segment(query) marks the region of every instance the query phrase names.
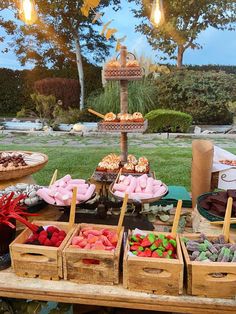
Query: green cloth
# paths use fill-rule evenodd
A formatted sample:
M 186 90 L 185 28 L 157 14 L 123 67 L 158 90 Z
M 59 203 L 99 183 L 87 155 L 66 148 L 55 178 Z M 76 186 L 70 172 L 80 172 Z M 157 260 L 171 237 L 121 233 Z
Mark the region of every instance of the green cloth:
M 192 201 L 189 193 L 184 186 L 168 186 L 168 190 L 169 190 L 166 196 L 165 196 L 160 200 L 154 203 L 156 205 L 160 205 L 164 206 L 173 204 L 176 208 L 178 200 L 182 200 L 183 202 L 183 207 L 190 208 L 192 207 Z

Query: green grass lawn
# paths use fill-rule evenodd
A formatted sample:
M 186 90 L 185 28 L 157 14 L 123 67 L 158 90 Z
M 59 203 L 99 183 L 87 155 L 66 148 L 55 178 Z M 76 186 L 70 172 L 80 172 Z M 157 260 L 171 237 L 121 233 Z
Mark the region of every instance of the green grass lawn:
M 40 148 L 31 146 L 26 148 L 22 145 L 4 145 L 4 150 L 22 150 L 39 151 L 48 155 L 49 161 L 45 168 L 34 175 L 34 177 L 38 184 L 47 185 L 55 169 L 58 169 L 60 178 L 66 174 L 71 174 L 75 178 L 81 178 L 88 179 L 92 174 L 96 166 L 103 156 L 110 153 L 110 152 L 119 153 L 119 148 L 105 147 L 100 146 L 96 147 L 76 148 L 65 146 L 55 147 L 41 146 Z M 183 147 L 176 147 L 142 148 L 137 147 L 130 148 L 130 153 L 134 154 L 139 157 L 142 156 L 146 156 L 149 160 L 151 165 L 151 169 L 155 171 L 157 179 L 160 179 L 168 185 L 183 185 L 190 191 L 191 173 L 191 147 L 187 148 Z M 232 153 L 236 153 L 236 149 L 234 148 L 229 149 Z
M 68 173 L 72 175 L 75 178 L 89 178 L 92 174 L 97 164 L 103 156 L 111 152 L 119 153 L 119 148 L 115 149 L 99 147 L 91 148 L 92 147 L 80 148 L 76 148 L 63 146 L 59 147 L 49 147 L 41 146 L 40 148 L 31 146 L 32 147 L 27 147 L 27 150 L 38 151 L 42 152 L 48 155 L 49 161 L 45 168 L 34 175 L 35 180 L 40 184 L 44 185 L 48 184 L 52 175 L 54 170 L 58 169 L 60 177 Z M 191 148 L 188 148 L 169 147 L 151 148 L 141 148 L 136 147 L 129 151 L 137 156 L 146 156 L 149 160 L 151 164 L 151 168 L 155 171 L 157 177 L 167 184 L 180 185 L 185 185 L 189 190 L 190 183 Z M 22 145 L 4 145 L 4 150 L 23 150 L 26 148 Z

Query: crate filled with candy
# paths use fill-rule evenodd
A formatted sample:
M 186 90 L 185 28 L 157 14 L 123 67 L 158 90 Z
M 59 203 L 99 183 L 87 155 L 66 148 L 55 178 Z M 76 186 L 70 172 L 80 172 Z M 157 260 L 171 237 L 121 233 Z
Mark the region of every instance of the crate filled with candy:
M 76 228 L 70 240 L 65 247 L 63 254 L 63 262 L 65 279 L 79 283 L 92 284 L 102 284 L 111 285 L 119 283 L 119 264 L 123 233 L 123 228 L 119 234 L 117 234 L 117 226 L 115 226 L 84 224 L 79 224 Z
M 201 234 L 202 235 L 194 234 L 181 236 L 181 244 L 185 261 L 187 268 L 187 292 L 192 295 L 221 298 L 235 297 L 236 277 L 236 244 L 229 241 L 225 241 L 225 237 L 222 235 L 217 236 Z
M 131 290 L 148 292 L 158 294 L 177 295 L 182 294 L 183 286 L 183 261 L 179 239 L 178 237 L 172 237 L 171 234 L 146 231 L 135 230 L 133 231 L 129 231 L 124 255 L 123 268 L 123 279 L 124 287 Z

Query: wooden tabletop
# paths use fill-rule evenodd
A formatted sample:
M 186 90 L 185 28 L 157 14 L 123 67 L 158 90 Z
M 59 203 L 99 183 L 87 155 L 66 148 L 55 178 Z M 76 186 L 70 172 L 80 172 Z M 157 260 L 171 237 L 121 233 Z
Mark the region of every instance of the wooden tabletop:
M 236 300 L 228 299 L 214 299 L 202 297 L 182 296 L 175 296 L 157 295 L 140 292 L 135 292 L 124 289 L 121 285 L 115 286 L 88 285 L 82 284 L 78 284 L 63 280 L 57 281 L 51 281 L 38 279 L 24 278 L 16 276 L 11 269 L 0 272 L 0 297 L 6 297 L 24 299 L 61 302 L 79 304 L 117 307 L 137 309 L 174 312 L 181 313 L 192 313 L 196 314 L 205 313 L 217 314 L 236 313 Z

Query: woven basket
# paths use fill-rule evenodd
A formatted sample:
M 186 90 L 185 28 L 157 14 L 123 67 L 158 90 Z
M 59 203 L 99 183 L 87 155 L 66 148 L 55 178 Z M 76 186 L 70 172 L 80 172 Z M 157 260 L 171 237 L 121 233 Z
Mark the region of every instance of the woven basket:
M 92 176 L 92 178 L 96 181 L 100 182 L 105 181 L 109 183 L 112 183 L 117 177 L 118 172 L 111 172 L 97 171 L 95 170 Z M 146 173 L 128 173 L 127 173 L 123 171 L 122 170 L 122 175 L 131 175 L 137 177 L 141 176 L 142 175 Z M 153 177 L 153 174 L 150 172 L 147 173 L 147 175 L 151 177 Z
M 146 130 L 148 125 L 148 121 L 146 120 L 143 122 L 102 122 L 98 123 L 98 131 L 103 132 L 118 132 L 137 133 L 144 133 Z
M 142 78 L 142 69 L 139 67 L 125 67 L 117 68 L 107 67 L 104 71 L 104 76 L 105 80 L 141 80 Z
M 48 156 L 42 153 L 37 153 L 44 157 L 44 160 L 34 165 L 26 166 L 20 166 L 14 169 L 8 170 L 0 170 L 0 181 L 4 181 L 8 180 L 21 178 L 32 174 L 39 171 L 40 170 L 45 166 L 48 161 Z M 24 151 L 20 151 L 20 153 L 25 154 L 31 155 L 35 152 Z M 0 153 L 6 152 L 13 153 L 15 152 L 13 151 L 0 151 Z

